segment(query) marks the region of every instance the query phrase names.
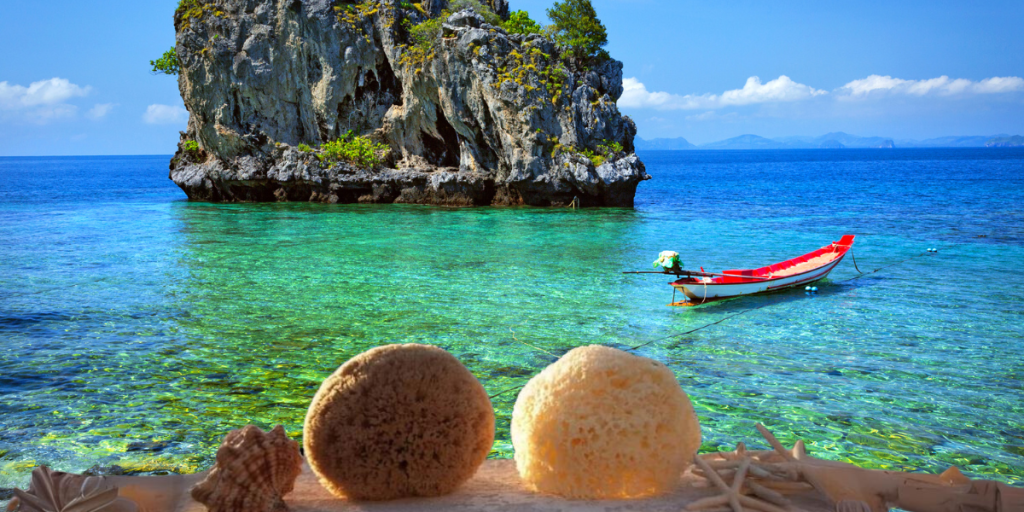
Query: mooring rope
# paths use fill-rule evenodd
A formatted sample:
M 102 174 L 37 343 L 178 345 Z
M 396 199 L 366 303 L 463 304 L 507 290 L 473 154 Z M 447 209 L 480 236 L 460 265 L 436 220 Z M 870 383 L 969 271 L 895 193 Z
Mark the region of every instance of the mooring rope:
M 734 317 L 775 304 L 776 303 L 766 303 L 761 305 L 724 317 L 714 322 L 709 323 L 683 333 L 670 335 L 660 338 L 653 339 L 638 345 L 628 348 L 629 351 L 634 351 L 657 342 L 673 338 L 682 337 L 723 322 Z
M 545 349 L 517 339 L 515 335 L 514 330 L 510 327 L 509 329 L 512 334 L 513 340 L 517 342 L 526 346 L 545 353 L 553 357 L 558 358 L 561 357 Z
M 511 391 L 517 391 L 522 389 L 525 385 L 520 385 L 515 387 L 506 389 L 495 394 L 489 396 L 489 399 L 493 399 Z
M 934 250 L 927 250 L 921 253 L 891 264 L 883 266 L 869 272 L 862 272 L 856 265 L 855 258 L 854 261 L 855 266 L 860 274 L 851 278 L 836 282 L 838 283 L 842 283 L 858 279 L 875 273 L 881 270 L 892 267 L 923 256 L 932 255 L 937 254 L 938 249 Z M 943 250 L 952 246 L 948 246 L 942 249 Z M 852 250 L 851 255 L 852 257 Z

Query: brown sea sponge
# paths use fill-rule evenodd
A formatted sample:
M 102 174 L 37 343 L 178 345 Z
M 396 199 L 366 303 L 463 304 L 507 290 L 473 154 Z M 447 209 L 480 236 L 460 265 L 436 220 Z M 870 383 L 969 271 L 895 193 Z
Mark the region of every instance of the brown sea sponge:
M 423 345 L 407 344 L 377 347 L 352 358 L 325 380 L 313 400 L 305 420 L 304 443 L 307 460 L 323 485 L 335 495 L 354 499 L 379 500 L 418 496 L 437 496 L 449 493 L 472 476 L 488 454 L 493 444 L 495 419 L 491 403 L 482 385 L 454 356 L 439 348 Z
M 699 448 L 701 440 L 699 423 L 691 402 L 669 369 L 659 362 L 603 346 L 587 346 L 573 349 L 528 382 L 519 395 L 513 410 L 511 432 L 517 468 L 524 482 L 535 490 L 577 499 L 611 499 L 644 497 L 669 491 L 675 486 Z
M 295 481 L 301 472 L 302 461 L 297 442 L 288 438 L 281 424 L 265 433 L 256 426 L 249 425 L 241 429 L 231 431 L 225 438 L 216 455 L 216 464 L 205 479 L 192 488 L 191 495 L 197 501 L 204 504 L 209 512 L 284 512 L 289 510 L 284 501 L 284 496 L 293 490 Z

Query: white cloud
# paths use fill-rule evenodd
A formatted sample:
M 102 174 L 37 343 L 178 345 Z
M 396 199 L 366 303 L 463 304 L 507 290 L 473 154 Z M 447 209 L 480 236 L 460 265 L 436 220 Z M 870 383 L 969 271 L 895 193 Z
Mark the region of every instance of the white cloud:
M 927 95 L 948 96 L 962 94 L 985 94 L 1000 93 L 1024 90 L 1024 79 L 1017 77 L 993 77 L 976 82 L 966 79 L 952 79 L 944 75 L 936 78 L 921 80 L 908 80 L 896 78 L 889 76 L 872 75 L 865 78 L 852 81 L 837 89 L 837 93 L 841 99 L 862 98 L 873 96 L 889 94 L 902 94 L 922 97 Z
M 730 112 L 723 114 L 718 111 L 710 110 L 699 114 L 689 115 L 684 118 L 688 121 L 732 121 L 741 117 L 737 112 Z
M 38 124 L 45 124 L 52 121 L 74 117 L 77 113 L 78 107 L 64 102 L 72 98 L 86 96 L 91 92 L 91 88 L 79 86 L 66 79 L 56 78 L 34 82 L 27 86 L 12 84 L 6 81 L 0 82 L 0 118 L 20 120 Z
M 827 94 L 827 92 L 794 81 L 787 76 L 782 75 L 776 79 L 763 84 L 758 76 L 748 78 L 743 88 L 726 91 L 719 95 L 714 94 L 692 95 L 677 95 L 664 92 L 652 92 L 647 90 L 644 84 L 633 78 L 623 79 L 624 92 L 618 102 L 618 107 L 633 108 L 651 108 L 663 110 L 711 109 L 760 103 L 789 102 Z
M 176 106 L 157 104 L 153 104 L 148 106 L 146 111 L 143 115 L 143 120 L 149 124 L 173 124 L 186 122 L 188 118 L 188 111 L 182 107 Z
M 104 104 L 97 104 L 91 109 L 86 113 L 86 116 L 93 120 L 97 120 L 102 118 L 106 116 L 113 108 L 116 105 L 111 103 Z
M 1016 91 L 1024 89 L 1024 78 L 1018 77 L 992 77 L 976 83 L 973 87 L 976 93 L 999 93 Z
M 688 116 L 687 115 L 685 119 L 693 121 L 701 121 L 714 119 L 716 116 L 714 111 L 706 111 L 706 112 L 699 114 Z
M 59 103 L 52 105 L 46 105 L 23 110 L 18 112 L 14 115 L 35 124 L 45 124 L 54 121 L 71 118 L 75 117 L 78 111 L 78 107 L 73 105 Z
M 625 78 L 623 82 L 624 91 L 616 104 L 620 107 L 645 108 L 653 108 L 670 109 L 672 104 L 678 104 L 686 100 L 684 97 L 663 92 L 651 92 L 647 90 L 644 84 L 640 82 L 635 78 Z
M 48 80 L 33 82 L 28 87 L 10 84 L 6 81 L 0 82 L 0 108 L 10 110 L 19 109 L 36 106 L 60 104 L 73 97 L 86 96 L 91 90 L 90 86 L 81 87 L 65 79 L 55 77 Z
M 806 85 L 795 82 L 786 75 L 782 75 L 776 79 L 763 84 L 758 77 L 754 76 L 748 79 L 743 89 L 731 90 L 722 94 L 721 101 L 727 105 L 743 105 L 755 103 L 796 101 L 811 97 L 827 94 L 826 90 L 818 90 Z
M 763 84 L 758 76 L 749 77 L 742 88 L 725 91 L 721 94 L 681 95 L 658 91 L 649 91 L 644 84 L 634 77 L 623 79 L 624 91 L 618 102 L 619 108 L 646 108 L 664 111 L 673 110 L 706 110 L 707 112 L 686 117 L 692 121 L 706 121 L 715 117 L 712 111 L 726 107 L 768 103 L 794 102 L 826 95 L 830 93 L 794 81 L 784 74 Z M 872 75 L 862 79 L 854 80 L 835 90 L 831 97 L 844 100 L 899 94 L 921 97 L 1004 93 L 1024 90 L 1024 77 L 993 77 L 978 81 L 963 79 L 952 79 L 946 76 L 922 80 L 906 80 L 890 76 Z

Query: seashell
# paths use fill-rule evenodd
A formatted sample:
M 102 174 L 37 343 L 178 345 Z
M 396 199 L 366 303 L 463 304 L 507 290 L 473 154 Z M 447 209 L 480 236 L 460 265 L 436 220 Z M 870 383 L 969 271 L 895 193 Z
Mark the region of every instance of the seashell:
M 281 425 L 266 433 L 252 425 L 239 430 L 233 430 L 225 438 L 216 455 L 216 464 L 204 480 L 191 489 L 191 495 L 197 501 L 204 504 L 210 512 L 284 512 L 289 510 L 283 499 L 285 495 L 293 490 L 295 481 L 301 472 L 302 461 L 297 442 L 289 439 Z
M 25 512 L 135 512 L 139 508 L 128 499 L 118 497 L 118 488 L 107 483 L 103 477 L 89 477 L 53 471 L 44 465 L 33 470 L 30 485 L 27 491 L 14 489 L 15 497 L 9 505 L 8 510 L 19 510 Z

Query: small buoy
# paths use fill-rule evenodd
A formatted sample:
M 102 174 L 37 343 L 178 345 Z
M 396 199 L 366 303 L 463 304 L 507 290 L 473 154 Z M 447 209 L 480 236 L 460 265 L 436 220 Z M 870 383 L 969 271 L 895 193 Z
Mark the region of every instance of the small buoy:
M 815 286 L 816 287 L 812 287 L 811 290 L 813 292 L 817 292 L 818 290 L 819 289 Z
M 805 289 L 807 291 L 811 291 L 811 286 L 806 286 Z

